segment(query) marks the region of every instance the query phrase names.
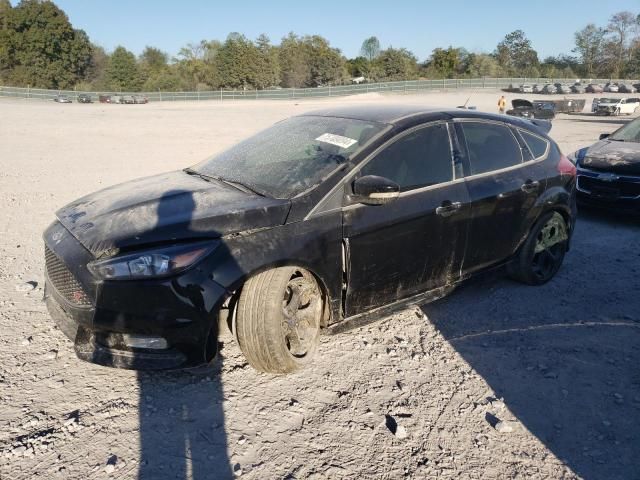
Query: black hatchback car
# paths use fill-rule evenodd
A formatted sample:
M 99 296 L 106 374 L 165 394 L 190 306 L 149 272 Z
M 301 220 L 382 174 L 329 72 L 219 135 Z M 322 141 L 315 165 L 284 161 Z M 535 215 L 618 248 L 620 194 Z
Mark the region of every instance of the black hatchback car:
M 611 134 L 602 134 L 598 142 L 590 146 L 579 150 L 569 155 L 570 160 L 577 165 L 577 198 L 580 203 L 588 206 L 601 207 L 634 214 L 640 214 L 640 117 L 623 126 Z
M 209 362 L 216 354 L 218 328 L 227 323 L 252 367 L 268 372 L 290 372 L 311 360 L 322 330 L 337 331 L 374 319 L 397 308 L 440 298 L 469 276 L 504 263 L 514 278 L 535 286 L 551 279 L 560 267 L 569 245 L 575 217 L 575 168 L 547 135 L 548 123 L 462 110 L 441 111 L 409 106 L 359 107 L 314 112 L 290 118 L 191 168 L 135 180 L 88 195 L 58 210 L 56 221 L 44 232 L 46 267 L 46 302 L 53 318 L 74 343 L 78 357 L 104 365 L 128 368 L 176 368 Z

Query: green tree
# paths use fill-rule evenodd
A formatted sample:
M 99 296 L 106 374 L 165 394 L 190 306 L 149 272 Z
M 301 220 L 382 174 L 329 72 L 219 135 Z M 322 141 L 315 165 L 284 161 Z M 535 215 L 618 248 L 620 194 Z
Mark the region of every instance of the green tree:
M 469 54 L 466 64 L 466 68 L 465 72 L 468 77 L 499 77 L 502 73 L 501 67 L 495 57 L 491 55 L 482 53 L 478 54 Z
M 586 27 L 574 34 L 575 42 L 575 46 L 573 52 L 578 54 L 584 70 L 585 75 L 590 78 L 594 77 L 596 70 L 603 61 L 603 52 L 604 38 L 606 33 L 605 30 L 593 24 L 588 24 Z
M 638 24 L 636 15 L 628 11 L 623 11 L 612 15 L 607 26 L 607 31 L 611 36 L 608 43 L 608 47 L 607 51 L 611 52 L 609 64 L 611 69 L 611 76 L 619 79 L 623 71 L 625 62 L 628 58 L 628 53 L 632 28 Z
M 460 66 L 462 64 L 461 60 L 460 49 L 451 47 L 451 46 L 446 49 L 438 48 L 434 49 L 429 61 L 427 63 L 428 76 L 442 78 L 450 78 L 457 74 Z
M 226 40 L 219 50 L 217 57 L 218 67 L 221 80 L 223 86 L 231 88 L 256 88 L 258 81 L 257 77 L 258 71 L 259 51 L 255 44 L 245 37 L 234 32 L 228 36 Z
M 304 37 L 303 41 L 306 54 L 306 61 L 309 66 L 309 78 L 305 85 L 313 87 L 317 86 L 343 84 L 347 75 L 346 66 L 346 61 L 338 49 L 332 48 L 326 39 L 317 35 Z
M 377 37 L 373 36 L 364 40 L 362 44 L 360 52 L 361 56 L 365 58 L 371 62 L 380 55 L 381 48 L 380 43 Z
M 149 46 L 146 46 L 139 58 L 141 66 L 150 72 L 160 72 L 165 70 L 168 66 L 169 55 L 165 52 L 157 48 Z
M 382 51 L 376 61 L 380 70 L 381 80 L 392 81 L 396 81 L 407 80 L 416 78 L 418 69 L 416 56 L 405 48 L 396 49 L 391 47 Z
M 115 91 L 138 91 L 142 85 L 141 76 L 136 62 L 136 58 L 134 54 L 121 46 L 118 46 L 111 55 L 105 73 L 105 77 L 108 88 Z
M 8 75 L 13 67 L 12 63 L 11 46 L 11 36 L 9 28 L 9 22 L 12 8 L 9 0 L 0 0 L 0 81 L 5 82 L 7 79 Z
M 257 55 L 255 70 L 256 68 L 255 82 L 254 87 L 262 89 L 278 85 L 280 80 L 280 68 L 277 48 L 272 45 L 269 38 L 263 34 L 256 39 Z
M 494 54 L 499 63 L 508 74 L 517 75 L 521 74 L 529 67 L 537 67 L 539 63 L 537 52 L 533 49 L 530 41 L 522 30 L 516 30 L 506 35 L 502 41 L 498 45 Z
M 288 36 L 282 39 L 279 49 L 279 59 L 281 78 L 281 86 L 289 88 L 298 88 L 306 85 L 310 77 L 310 67 L 307 62 L 307 55 L 305 47 L 302 41 L 298 36 L 291 32 Z
M 2 15 L 3 31 L 8 33 L 0 37 L 0 55 L 3 56 L 10 72 L 6 74 L 11 82 L 18 85 L 28 85 L 45 88 L 70 88 L 78 81 L 83 78 L 90 64 L 92 49 L 90 41 L 84 31 L 74 29 L 63 11 L 50 1 L 22 0 L 16 7 L 8 9 L 5 2 Z
M 92 52 L 90 64 L 85 74 L 84 80 L 89 83 L 90 87 L 95 90 L 107 90 L 108 88 L 105 77 L 107 67 L 109 63 L 109 56 L 102 47 L 94 45 L 92 47 Z
M 217 66 L 218 58 L 218 54 L 222 46 L 220 42 L 216 40 L 210 41 L 203 40 L 198 43 L 191 43 L 180 49 L 176 59 L 173 59 L 176 63 L 175 67 L 184 88 L 190 90 L 206 88 L 218 88 L 220 85 L 220 78 Z

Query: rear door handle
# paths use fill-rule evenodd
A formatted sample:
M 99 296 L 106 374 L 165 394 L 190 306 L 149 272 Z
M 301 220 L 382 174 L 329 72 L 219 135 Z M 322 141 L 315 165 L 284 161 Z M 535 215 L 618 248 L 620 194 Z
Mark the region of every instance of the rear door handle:
M 447 217 L 452 215 L 462 207 L 462 202 L 456 202 L 444 201 L 442 205 L 436 208 L 436 214 L 443 217 Z
M 530 193 L 538 190 L 540 183 L 541 182 L 528 180 L 520 187 L 523 192 Z

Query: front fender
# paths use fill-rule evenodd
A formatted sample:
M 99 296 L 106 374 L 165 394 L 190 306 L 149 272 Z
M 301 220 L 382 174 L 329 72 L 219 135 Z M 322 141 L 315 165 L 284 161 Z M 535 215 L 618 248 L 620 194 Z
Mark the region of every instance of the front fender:
M 271 268 L 286 266 L 296 266 L 304 268 L 316 276 L 329 299 L 332 321 L 341 319 L 342 251 L 342 221 L 340 211 L 306 220 L 263 230 L 237 234 L 222 237 L 220 246 L 216 250 L 206 261 L 203 267 L 210 271 L 210 278 L 227 290 L 229 295 L 239 290 L 249 277 Z

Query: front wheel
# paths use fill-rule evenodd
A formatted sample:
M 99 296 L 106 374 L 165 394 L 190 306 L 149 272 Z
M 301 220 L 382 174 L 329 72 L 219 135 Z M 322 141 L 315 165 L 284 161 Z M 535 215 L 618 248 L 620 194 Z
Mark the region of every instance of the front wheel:
M 527 239 L 514 260 L 508 264 L 507 269 L 510 276 L 517 281 L 531 285 L 541 285 L 552 279 L 561 267 L 567 249 L 568 235 L 568 228 L 563 216 L 557 212 L 553 212 L 544 215 L 535 223 Z
M 250 364 L 259 371 L 270 373 L 288 373 L 299 369 L 309 362 L 316 350 L 319 342 L 320 328 L 324 307 L 323 295 L 314 276 L 305 270 L 294 267 L 280 267 L 260 273 L 249 279 L 244 286 L 238 302 L 235 324 L 235 332 L 240 348 Z

